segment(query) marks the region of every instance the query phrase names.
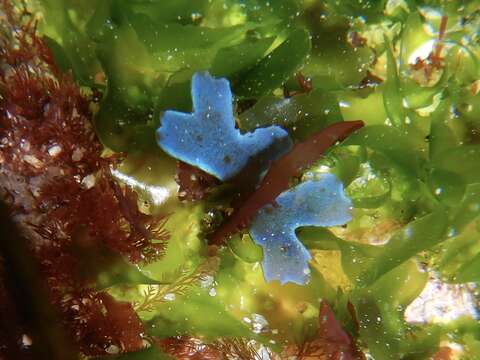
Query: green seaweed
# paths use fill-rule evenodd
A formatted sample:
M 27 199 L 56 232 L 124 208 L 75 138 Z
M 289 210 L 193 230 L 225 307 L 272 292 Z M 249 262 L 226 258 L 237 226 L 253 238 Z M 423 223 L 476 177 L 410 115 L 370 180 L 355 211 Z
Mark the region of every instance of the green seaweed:
M 163 337 L 183 335 L 199 336 L 199 335 L 213 339 L 220 337 L 247 337 L 254 338 L 256 337 L 246 325 L 234 317 L 225 309 L 225 305 L 220 302 L 216 297 L 210 295 L 205 291 L 194 291 L 194 292 L 172 302 L 168 302 L 163 305 L 160 305 L 157 311 L 161 314 L 148 322 L 148 332 L 152 335 Z M 173 312 L 169 311 L 162 311 L 162 308 L 168 308 L 176 305 L 177 310 Z M 218 321 L 219 317 L 223 321 Z M 198 314 L 202 314 L 199 318 Z
M 233 90 L 238 96 L 245 97 L 258 97 L 267 93 L 282 85 L 288 78 L 292 74 L 300 67 L 310 51 L 311 47 L 309 33 L 301 29 L 297 29 L 290 34 L 282 43 L 240 79 L 239 83 L 235 86 Z
M 475 358 L 480 348 L 478 325 L 466 318 L 439 324 L 412 324 L 405 321 L 405 310 L 424 288 L 429 276 L 439 275 L 443 281 L 454 284 L 479 283 L 480 256 L 480 98 L 479 1 L 410 0 L 401 2 L 382 1 L 254 0 L 165 0 L 159 1 L 129 0 L 83 1 L 41 0 L 45 21 L 39 25 L 61 71 L 70 72 L 88 94 L 93 88 L 102 92 L 101 101 L 92 106 L 97 134 L 108 149 L 129 154 L 123 171 L 149 186 L 168 189 L 168 198 L 148 211 L 172 213 L 166 226 L 172 235 L 165 255 L 160 261 L 133 269 L 123 265 L 108 274 L 98 283 L 116 296 L 140 302 L 144 284 L 178 280 L 214 255 L 220 261 L 219 268 L 211 271 L 212 283 L 204 288 L 198 282 L 171 300 L 158 302 L 153 311 L 140 313 L 150 335 L 160 338 L 185 334 L 211 340 L 226 336 L 253 339 L 278 350 L 293 342 L 311 341 L 317 331 L 319 298 L 330 300 L 341 323 L 374 359 L 430 359 L 445 341 L 456 341 L 464 347 L 466 358 Z M 206 70 L 215 77 L 227 77 L 232 87 L 236 124 L 242 133 L 273 125 L 282 126 L 296 143 L 340 121 L 364 120 L 365 126 L 331 149 L 299 177 L 302 181 L 324 172 L 336 174 L 353 203 L 353 221 L 343 228 L 298 228 L 297 235 L 313 256 L 311 282 L 304 286 L 265 283 L 259 263 L 264 255 L 246 234 L 235 235 L 223 248 L 206 244 L 210 236 L 237 206 L 239 181 L 217 186 L 206 200 L 194 205 L 175 200 L 174 163 L 156 147 L 154 133 L 165 110 L 192 112 L 190 85 L 193 73 Z M 243 319 L 260 313 L 268 324 L 258 336 Z M 414 66 L 411 55 L 430 40 L 442 51 L 423 54 Z M 152 349 L 125 357 L 144 359 L 161 357 Z M 359 328 L 345 308 L 348 301 L 353 305 Z M 441 34 L 442 15 L 448 20 Z M 434 67 L 431 56 L 439 55 Z M 291 187 L 300 179 L 292 179 Z

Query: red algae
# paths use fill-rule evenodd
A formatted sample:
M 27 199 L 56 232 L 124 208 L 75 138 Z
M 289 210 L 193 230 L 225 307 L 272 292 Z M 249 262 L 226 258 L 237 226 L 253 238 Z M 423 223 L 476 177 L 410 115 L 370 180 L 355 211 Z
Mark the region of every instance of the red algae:
M 102 158 L 103 147 L 94 131 L 89 101 L 74 81 L 71 74 L 63 74 L 56 66 L 51 52 L 43 40 L 36 35 L 35 23 L 27 16 L 25 22 L 8 0 L 0 0 L 0 11 L 5 19 L 0 44 L 0 195 L 9 206 L 12 218 L 28 241 L 29 249 L 40 265 L 41 275 L 48 286 L 50 299 L 80 350 L 86 355 L 103 355 L 108 349 L 120 352 L 134 351 L 143 348 L 143 326 L 131 304 L 118 302 L 107 293 L 94 290 L 95 276 L 109 261 L 95 265 L 88 277 L 83 274 L 83 257 L 108 252 L 121 256 L 134 263 L 154 261 L 162 255 L 169 234 L 163 228 L 166 216 L 153 217 L 139 212 L 137 195 L 133 190 L 115 182 L 109 171 L 117 164 L 117 157 Z
M 441 21 L 438 33 L 438 39 L 432 51 L 426 59 L 417 58 L 415 63 L 411 65 L 411 69 L 418 71 L 423 70 L 424 76 L 426 80 L 430 81 L 435 71 L 442 70 L 444 67 L 444 59 L 442 55 L 445 46 L 442 41 L 445 35 L 448 19 L 447 15 L 442 15 Z
M 291 179 L 300 175 L 302 171 L 311 166 L 326 150 L 337 142 L 344 139 L 353 132 L 364 125 L 362 121 L 346 121 L 333 124 L 313 135 L 306 140 L 295 145 L 291 151 L 273 163 L 258 187 L 255 191 L 223 225 L 213 234 L 212 243 L 216 244 L 220 244 L 227 238 L 247 226 L 255 214 L 263 207 L 268 204 L 275 204 L 275 200 L 281 193 L 289 188 Z
M 326 300 L 322 300 L 319 311 L 319 330 L 315 339 L 306 342 L 300 346 L 292 346 L 287 349 L 284 354 L 287 357 L 293 356 L 300 360 L 315 360 L 330 359 L 341 360 L 365 360 L 365 355 L 358 349 L 356 344 L 349 333 L 345 331 L 337 319 L 329 304 Z
M 341 326 L 327 301 L 323 300 L 320 305 L 319 318 L 319 324 L 320 322 L 318 338 L 325 343 L 325 352 L 333 354 L 328 358 L 335 358 L 349 360 L 360 359 L 364 358 L 363 354 L 360 354 L 356 347 L 356 346 L 351 337 Z
M 255 342 L 244 338 L 228 337 L 218 339 L 214 341 L 208 342 L 201 339 L 187 336 L 172 337 L 158 341 L 157 344 L 163 351 L 178 360 L 206 360 L 229 359 L 255 360 L 264 358 L 279 359 L 267 348 Z M 261 346 L 262 351 L 258 351 Z
M 211 175 L 193 166 L 183 162 L 179 161 L 177 163 L 175 180 L 179 186 L 178 195 L 179 200 L 184 201 L 198 201 L 204 199 L 208 193 L 214 186 L 218 185 L 218 180 Z
M 450 360 L 452 359 L 454 355 L 452 349 L 449 347 L 441 347 L 438 352 L 434 355 L 432 359 L 435 360 Z
M 206 344 L 201 340 L 185 336 L 180 336 L 178 337 L 172 337 L 158 341 L 158 346 L 166 353 L 178 360 L 209 360 L 222 359 L 226 358 L 223 353 L 214 348 L 213 344 Z

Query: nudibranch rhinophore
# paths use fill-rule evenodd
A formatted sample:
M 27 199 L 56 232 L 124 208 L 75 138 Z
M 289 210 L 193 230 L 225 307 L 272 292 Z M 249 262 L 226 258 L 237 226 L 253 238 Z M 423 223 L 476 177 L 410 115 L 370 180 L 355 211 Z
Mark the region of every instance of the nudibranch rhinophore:
M 277 125 L 257 129 L 253 132 L 242 134 L 235 126 L 235 121 L 233 113 L 232 96 L 229 82 L 226 78 L 215 79 L 206 72 L 193 74 L 191 91 L 194 113 L 185 113 L 169 110 L 163 114 L 160 127 L 157 131 L 157 141 L 160 147 L 171 156 L 196 167 L 210 174 L 223 181 L 230 179 L 239 173 L 251 159 L 259 156 L 268 157 L 270 161 L 282 155 L 292 147 L 292 142 L 287 131 Z
M 309 278 L 310 269 L 308 265 L 311 255 L 302 243 L 296 238 L 295 229 L 304 226 L 320 226 L 324 227 L 342 225 L 352 220 L 350 210 L 352 206 L 351 200 L 345 195 L 342 183 L 332 174 L 323 174 L 319 180 L 308 180 L 284 192 L 277 197 L 275 206 L 269 205 L 262 208 L 253 219 L 250 229 L 250 233 L 254 241 L 263 247 L 264 256 L 263 263 L 263 270 L 266 281 L 278 280 L 283 284 L 290 282 L 302 285 L 306 283 Z

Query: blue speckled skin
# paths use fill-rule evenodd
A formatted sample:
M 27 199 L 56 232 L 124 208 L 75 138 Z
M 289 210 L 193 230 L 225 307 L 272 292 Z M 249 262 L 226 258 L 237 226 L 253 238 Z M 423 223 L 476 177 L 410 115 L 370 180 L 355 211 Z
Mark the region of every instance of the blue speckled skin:
M 250 233 L 255 242 L 264 248 L 263 270 L 266 281 L 279 280 L 281 284 L 291 282 L 303 285 L 309 278 L 309 269 L 308 262 L 311 258 L 309 252 L 297 238 L 295 232 L 298 227 L 305 226 L 321 226 L 325 227 L 345 224 L 351 220 L 350 208 L 352 204 L 349 198 L 345 195 L 342 183 L 333 174 L 325 174 L 318 180 L 310 180 L 302 183 L 282 193 L 276 200 L 278 206 L 268 205 L 261 209 L 253 220 L 250 229 Z
M 157 141 L 160 147 L 171 156 L 197 167 L 223 181 L 227 180 L 238 174 L 251 158 L 261 155 L 272 160 L 277 158 L 292 147 L 292 142 L 285 130 L 277 126 L 256 129 L 253 133 L 242 134 L 235 127 L 232 105 L 232 96 L 228 79 L 215 79 L 205 72 L 193 74 L 192 83 L 192 97 L 194 113 L 190 114 L 173 111 L 166 111 L 161 120 L 161 125 L 157 132 Z

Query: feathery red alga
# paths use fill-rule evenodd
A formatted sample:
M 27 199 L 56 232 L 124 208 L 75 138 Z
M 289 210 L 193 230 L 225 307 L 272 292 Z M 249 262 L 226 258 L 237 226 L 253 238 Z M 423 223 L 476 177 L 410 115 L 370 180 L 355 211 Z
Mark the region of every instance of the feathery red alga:
M 116 165 L 116 157 L 102 158 L 103 148 L 95 134 L 88 99 L 81 91 L 70 74 L 64 74 L 56 67 L 52 54 L 42 38 L 37 36 L 34 22 L 28 14 L 20 14 L 8 0 L 0 0 L 0 13 L 4 18 L 0 41 L 0 194 L 9 205 L 12 217 L 29 241 L 29 247 L 40 265 L 40 271 L 49 289 L 49 295 L 79 348 L 87 355 L 100 355 L 112 347 L 120 352 L 137 350 L 143 347 L 143 326 L 131 304 L 118 302 L 106 293 L 94 291 L 95 277 L 101 266 L 108 266 L 108 260 L 86 275 L 83 264 L 84 258 L 94 255 L 114 254 L 119 255 L 134 263 L 152 261 L 162 255 L 168 235 L 163 228 L 166 217 L 152 217 L 138 211 L 136 192 L 117 183 L 110 174 L 110 169 Z

